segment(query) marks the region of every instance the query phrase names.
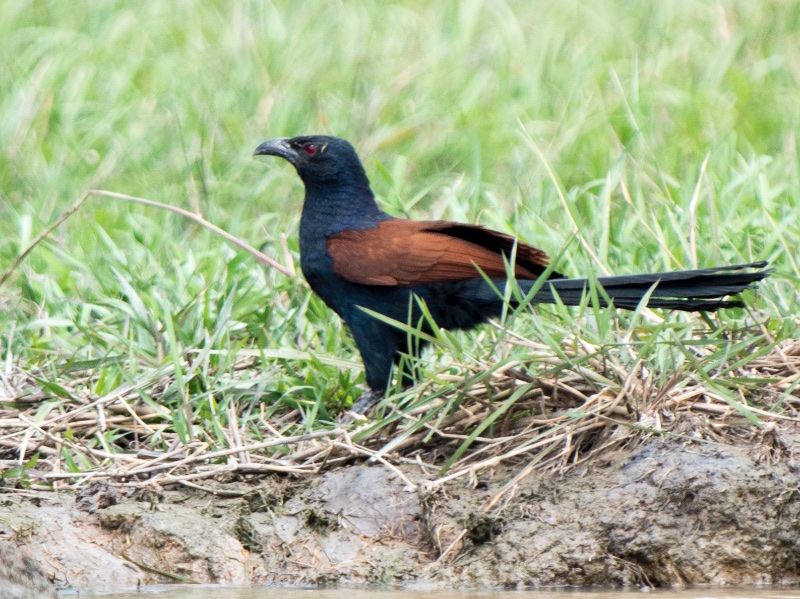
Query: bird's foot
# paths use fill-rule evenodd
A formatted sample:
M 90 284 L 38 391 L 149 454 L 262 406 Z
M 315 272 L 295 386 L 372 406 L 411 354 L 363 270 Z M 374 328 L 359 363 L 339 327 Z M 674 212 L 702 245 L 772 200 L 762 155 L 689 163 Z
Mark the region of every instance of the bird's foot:
M 361 420 L 366 420 L 365 413 L 377 404 L 384 396 L 384 392 L 368 389 L 355 403 L 343 416 L 342 421 L 346 425 Z
M 386 392 L 370 389 L 362 394 L 362 395 L 351 408 L 350 411 L 361 416 L 378 403 L 384 396 Z

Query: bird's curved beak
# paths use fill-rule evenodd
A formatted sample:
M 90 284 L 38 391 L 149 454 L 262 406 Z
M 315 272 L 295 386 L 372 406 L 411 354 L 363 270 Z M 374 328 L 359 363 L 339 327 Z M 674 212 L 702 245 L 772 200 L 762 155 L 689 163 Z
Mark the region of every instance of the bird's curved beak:
M 298 158 L 298 153 L 288 144 L 289 138 L 274 138 L 266 141 L 260 144 L 255 150 L 254 155 L 271 155 L 281 157 L 295 165 Z

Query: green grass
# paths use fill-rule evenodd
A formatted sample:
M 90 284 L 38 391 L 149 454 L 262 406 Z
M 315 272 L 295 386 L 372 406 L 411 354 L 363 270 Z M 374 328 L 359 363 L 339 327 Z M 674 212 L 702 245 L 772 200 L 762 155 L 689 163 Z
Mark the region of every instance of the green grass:
M 434 3 L 182 2 L 0 3 L 0 274 L 36 236 L 89 188 L 103 188 L 191 209 L 283 263 L 297 262 L 297 230 L 303 190 L 290 166 L 252 158 L 252 150 L 267 137 L 327 132 L 349 139 L 359 149 L 381 204 L 392 214 L 477 222 L 512 233 L 556 255 L 566 247 L 557 268 L 571 275 L 635 272 L 768 259 L 778 271 L 755 296 L 746 294 L 754 311 L 729 310 L 707 322 L 695 316 L 614 316 L 602 310 L 549 307 L 512 319 L 514 334 L 541 342 L 561 363 L 530 361 L 537 352 L 490 326 L 469 334 L 442 332 L 440 346 L 423 360 L 430 382 L 416 402 L 441 394 L 449 407 L 465 399 L 452 375 L 483 378 L 516 361 L 532 376 L 577 367 L 591 369 L 609 356 L 630 368 L 641 358 L 655 381 L 718 379 L 729 365 L 798 334 L 797 295 L 800 225 L 797 133 L 800 127 L 800 6 L 795 2 L 512 2 L 469 0 Z M 233 409 L 250 435 L 266 435 L 263 423 L 298 408 L 301 431 L 328 426 L 359 393 L 363 377 L 357 351 L 339 321 L 298 277 L 284 277 L 179 216 L 106 198 L 90 198 L 19 266 L 0 290 L 1 398 L 38 401 L 37 419 L 136 384 L 139 400 L 162 415 L 150 445 L 166 447 L 165 434 L 227 448 Z M 746 411 L 740 390 L 749 382 L 713 382 L 721 397 Z M 86 444 L 116 443 L 112 427 Z M 565 354 L 582 339 L 597 351 Z

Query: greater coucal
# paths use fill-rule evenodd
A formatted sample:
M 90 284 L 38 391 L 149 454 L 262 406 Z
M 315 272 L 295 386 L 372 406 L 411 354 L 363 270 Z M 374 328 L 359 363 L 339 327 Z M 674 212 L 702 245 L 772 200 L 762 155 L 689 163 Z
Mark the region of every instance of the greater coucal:
M 416 356 L 424 343 L 410 340 L 407 333 L 370 315 L 362 307 L 401 322 L 418 323 L 422 313 L 413 295 L 424 301 L 436 325 L 450 329 L 469 329 L 501 313 L 504 301 L 480 273 L 491 279 L 497 289 L 502 289 L 507 279 L 506 265 L 516 244 L 514 271 L 521 292 L 527 294 L 548 265 L 547 253 L 510 236 L 479 226 L 446 221 L 414 221 L 394 218 L 378 207 L 359 156 L 347 141 L 334 137 L 316 135 L 268 140 L 257 147 L 255 155 L 274 155 L 288 160 L 296 169 L 306 188 L 300 227 L 301 268 L 310 286 L 349 326 L 364 362 L 369 391 L 353 406 L 353 412 L 364 413 L 384 395 L 395 367 L 404 355 Z M 655 286 L 646 304 L 651 307 L 690 311 L 709 311 L 743 305 L 741 301 L 718 299 L 737 293 L 767 276 L 766 261 L 705 269 L 603 277 L 596 279 L 617 308 L 635 309 L 645 294 Z M 588 279 L 567 279 L 553 271 L 532 300 L 536 303 L 553 303 L 555 292 L 565 305 L 578 305 L 589 286 Z M 412 384 L 415 375 L 413 367 L 398 373 L 404 387 Z

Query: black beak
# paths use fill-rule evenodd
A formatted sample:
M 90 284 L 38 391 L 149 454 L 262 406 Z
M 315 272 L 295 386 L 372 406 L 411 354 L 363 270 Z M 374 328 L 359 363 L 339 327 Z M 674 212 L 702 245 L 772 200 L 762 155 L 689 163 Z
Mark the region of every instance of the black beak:
M 254 155 L 271 155 L 281 157 L 285 159 L 295 166 L 299 157 L 295 150 L 293 150 L 289 144 L 289 138 L 276 138 L 265 141 L 256 148 Z

